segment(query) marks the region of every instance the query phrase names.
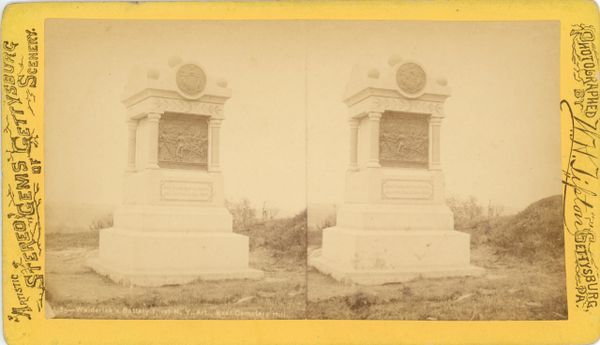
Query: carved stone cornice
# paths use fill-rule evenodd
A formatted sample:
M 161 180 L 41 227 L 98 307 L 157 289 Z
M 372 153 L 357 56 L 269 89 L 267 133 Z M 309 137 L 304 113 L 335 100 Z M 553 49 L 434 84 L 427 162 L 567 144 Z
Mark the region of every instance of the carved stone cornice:
M 149 97 L 141 101 L 128 107 L 127 112 L 129 118 L 140 118 L 144 116 L 148 113 L 176 113 L 205 116 L 223 119 L 223 104 L 209 103 L 207 102 L 168 98 L 158 97 Z
M 352 117 L 360 117 L 365 116 L 369 113 L 374 112 L 382 113 L 386 111 L 392 111 L 408 113 L 415 113 L 432 115 L 434 117 L 443 117 L 444 115 L 443 103 L 439 101 L 429 101 L 414 99 L 409 99 L 386 97 L 380 97 L 375 96 L 366 98 L 359 102 L 353 105 L 349 109 L 349 115 Z

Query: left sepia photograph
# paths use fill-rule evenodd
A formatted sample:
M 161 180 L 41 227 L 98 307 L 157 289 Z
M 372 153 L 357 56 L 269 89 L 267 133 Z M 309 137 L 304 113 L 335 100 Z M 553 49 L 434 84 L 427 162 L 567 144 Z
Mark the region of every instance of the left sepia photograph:
M 84 319 L 296 319 L 305 317 L 306 294 L 305 53 L 303 23 L 79 20 L 47 20 L 45 26 L 45 154 L 46 276 L 46 317 Z M 300 44 L 288 44 L 291 36 Z

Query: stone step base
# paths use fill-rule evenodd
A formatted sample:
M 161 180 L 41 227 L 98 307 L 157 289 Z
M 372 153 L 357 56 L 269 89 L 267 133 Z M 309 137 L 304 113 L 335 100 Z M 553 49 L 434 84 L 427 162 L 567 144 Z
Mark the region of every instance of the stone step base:
M 465 233 L 451 230 L 441 231 L 381 231 L 348 229 L 335 226 L 323 230 L 322 256 L 328 261 L 360 270 L 367 269 L 394 269 L 398 267 L 423 267 L 443 265 L 458 266 L 468 265 L 470 261 L 470 235 Z
M 123 285 L 132 285 L 150 287 L 155 287 L 167 285 L 178 285 L 190 283 L 197 280 L 222 280 L 245 279 L 261 279 L 264 275 L 263 271 L 249 268 L 236 270 L 214 271 L 206 271 L 200 270 L 174 273 L 172 272 L 140 272 L 120 270 L 114 267 L 107 266 L 97 257 L 91 257 L 87 263 L 89 267 L 101 275 L 106 276 L 116 283 Z
M 484 274 L 484 269 L 472 265 L 458 266 L 423 267 L 415 268 L 398 268 L 391 270 L 356 270 L 346 267 L 339 267 L 334 263 L 328 262 L 320 256 L 314 256 L 309 259 L 309 265 L 341 282 L 363 285 L 380 285 L 388 283 L 396 283 L 405 282 L 419 278 L 434 278 L 447 277 L 470 276 L 480 276 Z
M 481 270 L 470 265 L 470 238 L 469 234 L 451 230 L 439 231 L 418 231 L 360 230 L 337 227 L 323 229 L 323 242 L 320 254 L 316 257 L 311 258 L 311 262 L 316 268 L 341 280 L 346 279 L 362 284 L 379 284 L 387 282 L 400 282 L 423 276 L 446 276 L 478 274 Z
M 158 286 L 168 284 L 182 284 L 197 279 L 254 279 L 262 277 L 262 272 L 248 268 L 249 256 L 248 237 L 239 234 L 218 232 L 211 233 L 170 231 L 166 232 L 147 232 L 118 228 L 112 228 L 100 231 L 100 241 L 98 257 L 90 262 L 91 267 L 101 274 L 109 276 L 114 281 L 119 283 L 150 286 Z

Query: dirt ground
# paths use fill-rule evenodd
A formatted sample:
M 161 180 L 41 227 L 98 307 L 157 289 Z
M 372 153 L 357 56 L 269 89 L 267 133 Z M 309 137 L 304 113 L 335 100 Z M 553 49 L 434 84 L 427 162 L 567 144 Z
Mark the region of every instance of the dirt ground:
M 262 280 L 198 281 L 185 285 L 150 288 L 118 285 L 87 268 L 84 262 L 98 249 L 98 232 L 66 234 L 50 234 L 46 236 L 46 277 L 47 299 L 57 318 L 122 319 L 367 319 L 414 320 L 567 320 L 567 308 L 563 251 L 561 200 L 559 196 L 540 200 L 517 215 L 472 222 L 461 225 L 461 229 L 471 234 L 471 263 L 485 269 L 484 276 L 426 279 L 376 286 L 361 286 L 341 283 L 311 268 L 306 271 L 306 242 L 309 246 L 308 253 L 320 247 L 321 231 L 306 231 L 306 213 L 291 218 L 261 222 L 245 227 L 242 233 L 250 238 L 250 266 L 266 272 Z
M 251 252 L 251 267 L 261 269 L 266 273 L 262 280 L 235 280 L 215 282 L 197 281 L 186 285 L 158 287 L 154 288 L 118 285 L 108 279 L 97 274 L 85 266 L 85 262 L 97 249 L 97 242 L 88 234 L 70 234 L 66 236 L 55 236 L 46 253 L 46 274 L 47 300 L 51 306 L 56 318 L 117 319 L 296 319 L 305 317 L 305 304 L 306 296 L 304 263 L 291 260 L 279 259 L 263 249 L 258 248 Z
M 402 320 L 546 320 L 567 319 L 565 273 L 562 267 L 562 260 L 528 263 L 496 255 L 487 247 L 472 250 L 472 263 L 486 269 L 485 276 L 429 279 L 419 279 L 404 283 L 387 284 L 379 286 L 362 286 L 343 284 L 311 268 L 308 273 L 308 297 L 307 314 L 309 319 L 379 319 Z
M 235 280 L 220 282 L 196 282 L 184 285 L 149 288 L 118 285 L 85 267 L 85 260 L 96 252 L 94 247 L 79 247 L 70 249 L 50 249 L 47 253 L 47 284 L 48 300 L 57 318 L 118 319 L 372 319 L 419 320 L 534 320 L 567 319 L 567 312 L 565 300 L 564 271 L 541 269 L 538 265 L 499 258 L 483 249 L 473 250 L 473 263 L 486 269 L 486 274 L 481 277 L 422 279 L 401 283 L 378 286 L 362 286 L 339 283 L 330 277 L 310 268 L 306 277 L 303 264 L 278 260 L 262 249 L 252 252 L 251 266 L 265 270 L 265 278 L 259 281 Z M 308 304 L 305 309 L 306 278 L 308 279 Z

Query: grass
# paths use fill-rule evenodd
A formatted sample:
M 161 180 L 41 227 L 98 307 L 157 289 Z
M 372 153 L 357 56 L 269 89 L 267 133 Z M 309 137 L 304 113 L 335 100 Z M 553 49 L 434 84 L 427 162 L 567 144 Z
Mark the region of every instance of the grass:
M 405 320 L 558 320 L 567 319 L 566 283 L 565 279 L 561 196 L 555 196 L 537 201 L 515 216 L 472 219 L 455 224 L 457 229 L 471 234 L 471 263 L 486 269 L 486 275 L 479 277 L 467 277 L 428 279 L 419 279 L 404 283 L 388 284 L 377 286 L 359 286 L 342 284 L 311 268 L 308 273 L 308 297 L 307 314 L 310 319 L 382 319 Z M 321 231 L 312 231 L 310 243 L 316 243 Z
M 114 319 L 290 319 L 305 318 L 306 286 L 306 253 L 295 248 L 302 245 L 302 241 L 290 247 L 290 242 L 296 241 L 300 234 L 305 238 L 306 213 L 302 213 L 292 218 L 271 220 L 255 224 L 244 233 L 252 235 L 250 254 L 250 266 L 264 271 L 265 277 L 259 280 L 196 281 L 189 284 L 174 286 L 150 287 L 123 286 L 97 274 L 85 265 L 86 259 L 94 254 L 98 245 L 98 231 L 68 234 L 48 234 L 46 238 L 46 274 L 47 300 L 57 318 Z
M 47 283 L 48 293 L 47 298 L 58 318 L 115 319 L 282 319 L 304 318 L 305 304 L 305 277 L 303 267 L 291 267 L 274 262 L 270 254 L 263 251 L 255 252 L 251 265 L 265 271 L 265 279 L 255 280 L 197 281 L 188 284 L 154 287 L 121 286 L 83 267 L 80 260 L 70 263 L 57 252 L 48 259 L 48 266 L 51 270 L 62 264 L 62 274 L 49 274 Z
M 563 215 L 562 210 L 562 197 L 558 195 L 542 199 L 532 204 L 516 215 L 490 218 L 483 218 L 460 222 L 456 223 L 456 229 L 472 234 L 472 243 L 476 246 L 486 246 L 495 249 L 499 255 L 511 257 L 532 262 L 554 257 L 556 253 L 564 251 Z
M 87 232 L 65 233 L 48 233 L 45 237 L 45 247 L 47 251 L 53 251 L 66 250 L 74 248 L 97 248 L 99 243 L 99 231 L 85 231 Z
M 566 290 L 563 269 L 547 270 L 542 267 L 499 258 L 495 265 L 490 264 L 489 253 L 473 253 L 476 266 L 488 261 L 486 276 L 427 279 L 419 279 L 404 283 L 388 284 L 377 286 L 361 286 L 343 285 L 311 268 L 308 274 L 309 288 L 307 313 L 311 319 L 381 319 L 404 320 L 551 320 L 567 318 Z M 559 265 L 558 259 L 554 266 Z
M 306 243 L 310 250 L 320 246 L 321 231 L 306 231 L 306 212 L 290 218 L 256 221 L 235 231 L 250 237 L 250 266 L 265 271 L 265 278 L 257 281 L 241 280 L 210 282 L 197 281 L 186 285 L 149 288 L 120 286 L 93 272 L 84 265 L 85 258 L 98 247 L 98 231 L 70 234 L 48 234 L 46 238 L 47 258 L 47 298 L 59 318 L 122 319 L 377 319 L 408 320 L 563 320 L 567 318 L 564 260 L 563 238 L 561 203 L 560 195 L 540 200 L 514 216 L 470 219 L 456 223 L 457 230 L 471 233 L 472 263 L 486 269 L 485 276 L 430 279 L 419 279 L 408 282 L 375 286 L 362 286 L 343 284 L 310 268 L 306 271 Z

